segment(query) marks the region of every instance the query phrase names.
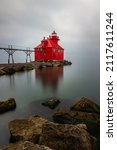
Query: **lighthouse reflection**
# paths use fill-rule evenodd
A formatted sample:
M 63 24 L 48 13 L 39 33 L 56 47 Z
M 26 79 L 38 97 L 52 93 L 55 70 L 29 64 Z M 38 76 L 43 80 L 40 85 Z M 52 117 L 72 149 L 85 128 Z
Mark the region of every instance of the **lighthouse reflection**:
M 63 67 L 46 67 L 48 68 L 40 69 L 36 69 L 35 71 L 36 79 L 40 80 L 44 88 L 50 88 L 54 91 L 57 91 L 58 87 L 58 85 L 61 78 L 62 80 L 63 74 Z

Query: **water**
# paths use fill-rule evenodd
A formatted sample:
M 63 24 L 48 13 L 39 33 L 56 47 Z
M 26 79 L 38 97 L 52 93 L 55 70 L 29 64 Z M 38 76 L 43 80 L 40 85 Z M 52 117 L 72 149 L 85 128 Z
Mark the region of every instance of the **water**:
M 74 101 L 84 96 L 92 98 L 95 102 L 99 104 L 100 102 L 100 82 L 99 73 L 100 75 L 99 68 L 99 53 L 91 50 L 90 53 L 85 54 L 84 56 L 84 52 L 79 53 L 81 54 L 73 55 L 71 59 L 73 63 L 71 66 L 67 66 L 55 68 L 49 68 L 42 70 L 37 70 L 27 71 L 20 73 L 15 73 L 14 75 L 8 76 L 1 76 L 0 79 L 0 99 L 6 99 L 12 97 L 16 98 L 17 108 L 13 111 L 11 111 L 0 115 L 0 143 L 1 145 L 5 144 L 9 142 L 9 135 L 10 137 L 8 126 L 8 122 L 14 119 L 19 118 L 26 118 L 31 115 L 35 114 L 39 114 L 44 117 L 46 117 L 50 120 L 52 120 L 52 115 L 56 110 L 59 107 L 68 107 L 74 103 Z M 57 97 L 61 99 L 61 103 L 60 104 L 56 109 L 52 110 L 48 108 L 41 105 L 42 101 L 46 98 L 48 98 L 49 97 Z M 81 56 L 82 53 L 82 58 Z

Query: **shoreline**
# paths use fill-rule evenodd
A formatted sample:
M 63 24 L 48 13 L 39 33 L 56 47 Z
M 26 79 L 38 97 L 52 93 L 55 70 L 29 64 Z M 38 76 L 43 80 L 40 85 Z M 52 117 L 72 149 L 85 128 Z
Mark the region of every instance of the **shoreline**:
M 14 72 L 19 72 L 29 70 L 38 69 L 42 69 L 48 67 L 61 67 L 73 64 L 69 61 L 65 60 L 61 61 L 35 61 L 26 63 L 22 63 L 6 64 L 0 64 L 0 76 L 5 75 L 10 75 L 16 73 Z

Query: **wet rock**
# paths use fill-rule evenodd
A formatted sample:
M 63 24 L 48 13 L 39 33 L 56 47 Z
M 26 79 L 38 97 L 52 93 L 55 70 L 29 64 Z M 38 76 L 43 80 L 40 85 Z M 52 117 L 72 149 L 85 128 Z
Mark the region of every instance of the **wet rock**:
M 57 63 L 53 64 L 53 67 L 60 67 L 61 66 L 60 63 Z
M 33 61 L 32 63 L 35 69 L 39 69 L 39 68 L 41 64 L 40 60 L 39 62 L 37 61 Z
M 46 63 L 45 62 L 41 62 L 40 66 L 39 64 L 39 69 L 47 68 L 46 67 Z
M 41 65 L 37 68 L 41 69 L 46 68 L 46 66 Z
M 65 124 L 86 124 L 89 132 L 94 135 L 98 133 L 100 128 L 100 120 L 99 122 L 100 117 L 99 114 L 93 113 L 82 112 L 74 111 L 67 109 L 61 108 L 59 109 L 54 113 L 53 118 L 55 122 Z
M 3 71 L 4 67 L 0 67 L 0 75 L 5 75 L 6 74 L 4 70 Z
M 26 64 L 25 65 L 24 70 L 33 70 L 35 68 L 31 65 L 33 64 L 28 63 Z
M 53 66 L 52 62 L 46 62 L 46 67 L 53 67 Z
M 25 71 L 26 70 L 30 70 L 34 69 L 35 66 L 31 63 L 19 63 L 15 64 L 8 64 L 2 65 L 4 66 L 0 68 L 0 73 L 1 75 L 6 74 L 10 75 L 16 72 Z
M 14 67 L 15 72 L 25 71 L 23 70 L 25 70 L 25 66 L 23 65 L 18 65 Z
M 0 69 L 0 75 L 7 75 L 5 74 L 9 75 L 14 74 L 16 72 L 24 71 L 27 70 L 38 69 L 42 69 L 48 67 L 58 67 L 66 65 L 70 65 L 73 64 L 69 61 L 65 60 L 61 61 L 35 61 L 28 63 L 30 62 L 26 63 L 22 63 L 8 64 L 1 64 Z
M 89 99 L 85 97 L 83 97 L 75 103 L 71 108 L 71 110 L 81 111 L 85 112 L 98 113 L 99 115 L 100 111 L 100 108 L 96 103 Z
M 41 138 L 40 139 L 40 143 L 45 145 L 55 150 L 94 150 L 95 148 L 96 140 L 97 139 L 93 137 L 84 129 L 83 129 L 76 125 L 71 125 L 65 124 L 65 125 L 48 122 L 49 123 L 44 124 L 42 130 Z
M 28 141 L 21 141 L 23 142 L 19 142 L 14 144 L 9 144 L 4 146 L 0 146 L 0 150 L 53 150 L 48 147 L 43 145 L 34 144 Z
M 63 63 L 65 65 L 71 65 L 72 63 L 70 61 L 64 60 Z
M 3 72 L 4 70 L 5 74 L 9 74 L 10 75 L 15 73 L 15 70 L 13 66 L 8 66 L 10 67 L 4 67 Z
M 56 106 L 57 108 L 57 106 L 60 102 L 60 100 L 56 98 L 50 98 L 50 99 L 42 103 L 42 105 L 47 106 L 52 109 L 54 109 Z
M 16 107 L 16 102 L 14 98 L 9 98 L 8 100 L 0 101 L 0 113 L 2 113 L 6 112 L 10 110 L 14 110 Z
M 54 68 L 55 67 L 59 67 L 64 65 L 61 65 L 61 61 L 53 61 L 52 63 Z
M 47 120 L 39 116 L 35 115 L 36 116 L 33 116 L 26 120 L 27 119 L 20 119 L 14 120 L 9 123 L 9 128 L 11 135 L 10 142 L 14 143 L 15 142 L 24 140 L 25 141 L 30 141 L 34 143 L 38 143 L 39 141 L 40 135 L 42 131 L 42 128 L 43 124 L 47 122 Z

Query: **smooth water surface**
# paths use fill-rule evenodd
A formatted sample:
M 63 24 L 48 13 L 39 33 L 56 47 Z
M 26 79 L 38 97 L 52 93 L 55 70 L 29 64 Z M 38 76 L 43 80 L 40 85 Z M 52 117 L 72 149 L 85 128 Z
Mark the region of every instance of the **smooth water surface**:
M 94 55 L 94 53 L 86 54 L 88 55 L 83 55 L 83 57 L 81 57 L 77 55 L 76 57 L 77 59 L 72 60 L 73 64 L 71 66 L 67 66 L 54 68 L 49 68 L 41 70 L 37 70 L 27 71 L 19 73 L 15 73 L 14 75 L 8 76 L 1 76 L 0 79 L 0 100 L 5 99 L 12 97 L 16 99 L 17 104 L 17 108 L 13 111 L 8 112 L 0 115 L 0 145 L 5 144 L 9 142 L 9 135 L 10 137 L 8 126 L 8 122 L 14 119 L 19 118 L 26 118 L 31 115 L 38 114 L 51 120 L 52 120 L 52 115 L 54 111 L 56 111 L 57 108 L 62 107 L 69 107 L 72 103 L 73 105 L 74 101 L 84 96 L 92 98 L 95 102 L 99 104 L 100 93 L 99 62 L 99 53 L 98 55 Z M 50 97 L 56 97 L 61 99 L 61 103 L 60 104 L 56 109 L 52 110 L 48 108 L 41 105 L 41 104 L 45 98 L 49 98 Z

